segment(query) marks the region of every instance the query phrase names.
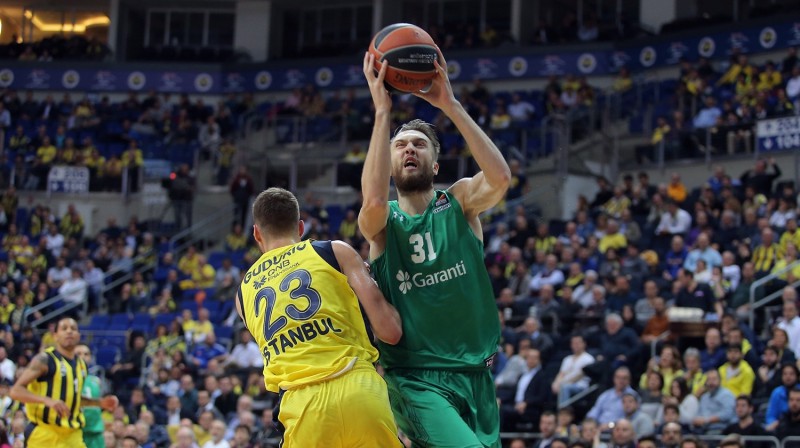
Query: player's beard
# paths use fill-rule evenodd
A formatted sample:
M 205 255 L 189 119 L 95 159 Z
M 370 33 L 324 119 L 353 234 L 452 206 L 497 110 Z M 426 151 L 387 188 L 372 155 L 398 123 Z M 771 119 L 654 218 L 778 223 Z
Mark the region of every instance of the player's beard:
M 403 173 L 403 167 L 400 168 L 395 170 L 393 177 L 397 189 L 400 194 L 410 194 L 429 191 L 433 186 L 433 178 L 434 176 L 433 169 L 429 168 L 420 168 L 414 174 Z

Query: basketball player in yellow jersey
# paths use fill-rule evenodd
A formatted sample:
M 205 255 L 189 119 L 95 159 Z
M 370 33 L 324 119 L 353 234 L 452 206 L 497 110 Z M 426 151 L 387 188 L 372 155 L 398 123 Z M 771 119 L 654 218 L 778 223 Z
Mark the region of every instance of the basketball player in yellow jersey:
M 113 396 L 107 396 L 99 400 L 81 397 L 84 381 L 87 375 L 87 367 L 83 360 L 75 355 L 75 347 L 79 344 L 80 338 L 77 322 L 71 318 L 61 318 L 57 323 L 54 335 L 55 346 L 47 349 L 34 357 L 30 364 L 22 373 L 10 392 L 11 398 L 26 404 L 26 413 L 30 423 L 25 432 L 26 446 L 30 448 L 84 448 L 82 429 L 85 423 L 81 405 L 98 406 L 111 412 L 118 406 L 118 399 Z
M 342 241 L 300 241 L 305 225 L 299 218 L 299 204 L 292 193 L 278 188 L 271 188 L 259 194 L 253 205 L 254 237 L 263 254 L 248 270 L 240 286 L 236 302 L 237 310 L 262 351 L 266 389 L 280 394 L 280 402 L 274 415 L 276 425 L 283 433 L 282 448 L 309 447 L 385 448 L 401 446 L 389 402 L 386 384 L 374 368 L 378 353 L 371 343 L 359 305 L 363 306 L 376 337 L 389 344 L 396 344 L 403 335 L 398 313 L 384 298 L 356 251 Z

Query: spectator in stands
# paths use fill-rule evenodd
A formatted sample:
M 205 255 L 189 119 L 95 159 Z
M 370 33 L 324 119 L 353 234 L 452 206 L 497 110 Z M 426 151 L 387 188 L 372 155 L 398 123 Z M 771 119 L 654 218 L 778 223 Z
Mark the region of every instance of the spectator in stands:
M 605 234 L 600 238 L 598 248 L 600 252 L 605 254 L 607 251 L 612 250 L 617 251 L 625 248 L 629 244 L 624 234 L 619 232 L 619 222 L 613 219 L 609 219 L 607 225 Z
M 779 244 L 782 250 L 785 252 L 788 244 L 792 243 L 796 248 L 800 247 L 800 229 L 798 229 L 798 219 L 796 216 L 787 219 L 784 233 L 781 236 L 779 240 Z
M 242 329 L 239 334 L 240 338 L 239 342 L 235 345 L 229 356 L 225 356 L 223 364 L 227 370 L 234 372 L 247 371 L 251 369 L 260 369 L 263 365 L 263 358 L 257 345 L 252 339 L 251 335 L 246 329 Z
M 699 407 L 699 401 L 697 397 L 692 391 L 691 386 L 684 377 L 678 377 L 673 380 L 671 386 L 671 395 L 665 396 L 663 400 L 665 407 L 669 405 L 678 406 L 679 414 L 679 420 L 682 425 L 689 425 L 698 413 Z M 664 416 L 659 415 L 659 420 Z
M 507 110 L 504 104 L 496 104 L 495 109 L 491 115 L 489 128 L 493 130 L 499 130 L 508 129 L 511 125 L 512 119 Z
M 557 448 L 554 444 L 556 441 L 557 417 L 552 411 L 544 411 L 538 419 L 539 423 L 538 427 L 541 438 L 533 448 Z
M 196 343 L 192 352 L 192 360 L 201 370 L 205 370 L 208 366 L 210 361 L 214 360 L 221 361 L 227 356 L 227 349 L 221 344 L 217 343 L 215 334 L 211 331 L 201 343 Z
M 678 285 L 678 291 L 675 297 L 675 306 L 682 307 L 697 308 L 701 309 L 705 313 L 715 313 L 720 317 L 722 314 L 722 305 L 716 298 L 713 292 L 707 284 L 699 283 L 694 277 L 694 273 L 683 268 L 678 271 L 677 281 Z
M 593 296 L 593 290 L 596 285 L 597 287 L 598 274 L 593 270 L 586 270 L 583 281 L 579 286 L 577 286 L 573 294 L 575 300 L 582 308 L 587 309 L 594 303 Z
M 752 187 L 755 194 L 762 194 L 766 196 L 771 196 L 774 180 L 780 177 L 782 173 L 774 158 L 770 157 L 768 160 L 760 159 L 756 161 L 754 168 L 746 171 L 740 176 L 740 181 L 743 187 Z M 772 173 L 767 173 L 767 166 L 772 166 Z
M 779 439 L 783 439 L 787 437 L 796 437 L 800 436 L 800 389 L 796 388 L 789 391 L 788 404 L 788 410 L 782 416 L 775 432 Z
M 667 194 L 669 199 L 679 204 L 684 203 L 688 195 L 686 187 L 683 183 L 679 173 L 671 173 L 670 182 L 667 186 Z
M 726 354 L 722 344 L 721 335 L 719 329 L 712 327 L 707 329 L 704 341 L 705 343 L 705 348 L 700 354 L 700 367 L 704 373 L 710 370 L 719 368 L 725 361 Z
M 777 327 L 785 331 L 788 337 L 788 341 L 789 347 L 796 356 L 800 354 L 800 316 L 798 316 L 797 293 L 794 288 L 788 286 L 784 288 L 783 297 L 782 318 Z
M 782 255 L 781 248 L 774 240 L 774 233 L 771 228 L 767 227 L 761 231 L 761 243 L 754 248 L 751 260 L 753 263 L 756 273 L 756 277 L 760 278 L 769 274 L 774 264 Z
M 515 159 L 511 159 L 509 162 L 509 168 L 511 172 L 511 182 L 508 190 L 506 194 L 506 200 L 510 201 L 518 199 L 522 197 L 528 193 L 530 189 L 526 175 L 522 171 L 521 166 L 519 161 Z
M 129 346 L 126 354 L 120 362 L 114 364 L 107 372 L 107 377 L 111 380 L 114 385 L 115 390 L 122 390 L 130 379 L 137 379 L 140 375 L 146 342 L 143 334 L 139 332 L 133 332 L 130 336 Z
M 655 231 L 657 235 L 668 236 L 680 235 L 681 236 L 685 235 L 690 229 L 692 221 L 691 215 L 686 211 L 680 208 L 675 200 L 671 200 L 667 202 L 667 211 L 661 215 L 660 220 Z
M 254 192 L 254 181 L 248 172 L 247 167 L 241 166 L 231 182 L 230 186 L 230 190 L 236 209 L 234 212 L 234 222 L 244 226 L 248 210 L 249 202 Z
M 616 369 L 613 375 L 613 387 L 603 392 L 597 399 L 594 405 L 587 414 L 587 417 L 594 419 L 602 427 L 606 427 L 610 424 L 624 417 L 624 410 L 622 400 L 623 395 L 629 393 L 636 394 L 630 386 L 630 370 L 624 366 Z
M 566 357 L 562 360 L 559 372 L 551 386 L 553 393 L 558 396 L 558 402 L 559 406 L 563 405 L 573 396 L 586 389 L 589 385 L 589 378 L 583 373 L 583 368 L 591 364 L 595 361 L 593 356 L 586 352 L 586 343 L 583 336 L 579 334 L 573 334 L 570 338 L 570 346 L 572 354 Z
M 191 172 L 188 164 L 182 164 L 179 168 L 171 182 L 168 191 L 168 195 L 172 205 L 175 216 L 175 226 L 179 229 L 188 228 L 192 226 L 192 211 L 195 188 L 195 180 Z
M 684 375 L 680 355 L 676 347 L 672 345 L 664 345 L 660 352 L 660 357 L 651 358 L 648 362 L 647 371 L 641 376 L 638 389 L 643 390 L 647 388 L 648 372 L 658 372 L 662 377 L 662 395 L 669 396 L 671 392 L 673 380 Z
M 527 122 L 533 118 L 535 113 L 535 107 L 530 102 L 523 100 L 518 93 L 514 93 L 511 98 L 511 102 L 508 106 L 508 112 L 511 118 L 513 124 L 518 125 Z
M 781 377 L 781 385 L 775 388 L 770 394 L 765 420 L 765 428 L 769 431 L 773 431 L 778 427 L 781 417 L 788 411 L 789 397 L 789 391 L 796 389 L 800 377 L 800 373 L 795 365 L 790 363 L 782 364 L 780 371 Z
M 735 396 L 728 390 L 720 386 L 720 378 L 719 371 L 712 369 L 706 372 L 706 380 L 704 391 L 700 397 L 700 402 L 698 415 L 692 422 L 693 428 L 697 431 L 702 431 L 705 433 L 719 433 L 729 425 L 735 421 Z
M 684 262 L 683 267 L 688 270 L 694 272 L 697 264 L 698 260 L 703 260 L 709 268 L 722 265 L 722 257 L 719 252 L 712 246 L 710 246 L 710 237 L 705 233 L 700 233 L 696 241 L 696 247 L 689 252 Z
M 722 115 L 722 111 L 717 107 L 715 98 L 711 96 L 707 96 L 704 102 L 704 107 L 698 111 L 697 115 L 694 118 L 692 123 L 695 129 L 707 129 L 715 126 Z
M 651 417 L 639 409 L 640 403 L 640 396 L 634 392 L 623 393 L 622 400 L 624 415 L 624 419 L 617 423 L 614 428 L 614 432 L 612 436 L 613 446 L 623 445 L 620 439 L 616 438 L 617 433 L 617 429 L 622 421 L 627 421 L 631 426 L 633 438 L 640 435 L 647 435 L 654 434 L 655 430 L 655 426 Z M 633 444 L 632 439 L 625 439 L 627 444 Z
M 549 359 L 549 352 L 553 349 L 554 345 L 552 338 L 546 333 L 540 330 L 541 326 L 539 319 L 533 316 L 529 316 L 524 322 L 522 326 L 518 331 L 518 336 L 517 341 L 523 340 L 523 338 L 531 340 L 531 348 L 539 350 L 542 358 Z
M 501 404 L 502 414 L 501 420 L 508 431 L 514 431 L 520 423 L 537 421 L 543 410 L 548 397 L 547 382 L 541 368 L 541 355 L 538 349 L 531 349 L 525 352 L 526 369 L 517 382 L 513 405 L 509 404 Z
M 727 362 L 719 367 L 720 385 L 724 388 L 731 392 L 732 396 L 751 395 L 755 379 L 755 374 L 749 364 L 743 360 L 741 345 L 733 344 L 729 344 L 726 351 Z
M 735 61 L 717 82 L 717 85 L 731 85 L 735 83 L 740 74 L 744 74 L 748 78 L 752 76 L 756 68 L 749 64 L 747 56 L 739 54 Z
M 72 277 L 72 273 L 70 269 L 66 267 L 66 260 L 60 257 L 56 259 L 56 265 L 47 270 L 47 284 L 51 290 L 57 290 L 68 280 Z
M 766 431 L 757 423 L 753 417 L 754 410 L 753 403 L 749 395 L 739 395 L 736 399 L 735 412 L 738 422 L 733 423 L 726 427 L 722 432 L 723 435 L 736 434 L 743 436 L 763 436 L 767 435 Z
M 633 86 L 633 81 L 630 72 L 627 67 L 621 67 L 617 76 L 614 80 L 613 85 L 613 90 L 618 93 L 622 93 L 630 90 Z
M 529 286 L 531 291 L 536 294 L 541 290 L 544 285 L 550 285 L 555 288 L 564 283 L 564 274 L 561 270 L 557 268 L 558 258 L 554 255 L 551 254 L 546 257 L 545 269 L 533 276 Z
M 781 364 L 777 348 L 772 345 L 768 345 L 764 350 L 761 359 L 762 363 L 756 372 L 756 379 L 754 387 L 753 398 L 760 400 L 767 400 L 770 396 L 773 390 L 781 385 Z
M 65 280 L 58 289 L 58 293 L 63 297 L 65 304 L 81 305 L 86 303 L 87 297 L 88 283 L 82 278 L 82 272 L 78 269 L 71 269 L 71 277 Z M 78 308 L 73 308 L 70 314 L 77 315 Z

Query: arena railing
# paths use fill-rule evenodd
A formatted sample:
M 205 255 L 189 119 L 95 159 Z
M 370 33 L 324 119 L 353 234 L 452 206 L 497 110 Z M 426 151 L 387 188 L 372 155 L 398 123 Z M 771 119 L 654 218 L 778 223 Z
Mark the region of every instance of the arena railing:
M 741 440 L 745 443 L 745 447 L 749 443 L 767 443 L 776 448 L 786 448 L 788 443 L 795 442 L 800 442 L 800 437 L 793 436 L 785 438 L 781 440 L 774 436 L 741 436 Z M 526 440 L 540 440 L 544 437 L 542 433 L 524 432 L 501 432 L 500 435 L 501 440 L 521 439 Z M 707 442 L 712 442 L 715 446 L 728 436 L 722 435 L 696 435 L 697 439 Z M 597 443 L 598 441 L 610 442 L 611 434 L 603 432 L 601 436 L 596 438 Z M 661 439 L 660 435 L 657 435 L 657 439 Z
M 88 294 L 81 303 L 68 303 L 63 306 L 53 309 L 48 312 L 40 318 L 31 322 L 30 325 L 35 328 L 44 323 L 80 306 L 82 307 L 82 315 L 85 316 L 88 309 Z M 120 274 L 125 268 L 115 267 L 104 273 L 101 290 L 98 299 L 101 303 L 105 298 L 105 293 L 111 289 L 121 284 L 118 280 L 110 280 L 116 275 Z M 26 318 L 36 312 L 48 309 L 59 302 L 63 302 L 65 297 L 61 294 L 59 294 L 41 303 L 26 310 L 25 314 Z M 149 252 L 133 257 L 131 262 L 134 267 L 141 265 L 144 260 L 153 254 Z M 129 280 L 133 276 L 134 269 L 121 277 Z M 89 287 L 87 285 L 87 294 Z
M 562 409 L 572 405 L 577 402 L 590 395 L 599 389 L 599 384 L 591 384 L 585 389 L 576 394 L 571 397 L 566 401 L 558 404 L 558 408 Z
M 756 300 L 757 289 L 774 280 L 797 267 L 800 266 L 800 259 L 794 262 L 779 270 L 757 280 L 750 286 L 749 303 L 749 325 L 751 329 L 754 328 L 755 318 L 755 310 L 764 306 L 781 296 L 782 292 L 781 289 L 759 300 Z M 800 283 L 800 280 L 795 281 L 787 286 L 797 287 Z
M 220 240 L 219 236 L 220 230 L 231 228 L 233 212 L 235 207 L 231 202 L 211 214 L 206 216 L 189 227 L 178 232 L 170 238 L 169 244 L 176 257 L 190 246 L 206 238 Z
M 800 436 L 790 436 L 783 438 L 781 442 L 781 447 L 784 448 L 792 448 L 800 446 Z M 792 445 L 788 444 L 792 443 Z

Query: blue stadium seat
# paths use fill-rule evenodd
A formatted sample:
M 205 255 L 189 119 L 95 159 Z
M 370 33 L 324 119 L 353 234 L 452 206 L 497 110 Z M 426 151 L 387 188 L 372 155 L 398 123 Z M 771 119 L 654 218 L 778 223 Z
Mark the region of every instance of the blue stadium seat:
M 211 266 L 217 269 L 221 266 L 224 259 L 229 257 L 228 253 L 221 251 L 216 251 L 209 254 L 207 261 Z
M 233 328 L 229 326 L 216 326 L 215 329 L 215 334 L 217 338 L 218 342 L 224 345 L 232 341 L 233 333 Z
M 103 314 L 96 314 L 92 316 L 90 323 L 95 326 L 102 327 L 103 329 L 107 328 L 110 323 L 110 316 Z
M 95 352 L 95 356 L 96 364 L 101 366 L 107 370 L 111 368 L 120 358 L 120 351 L 117 347 L 111 346 L 99 346 Z
M 130 324 L 130 316 L 126 313 L 118 313 L 110 316 L 110 320 L 108 329 L 111 331 L 123 331 L 127 330 Z
M 149 325 L 151 323 L 152 319 L 152 318 L 149 313 L 145 312 L 138 312 L 140 313 L 135 313 L 131 321 L 132 324 L 141 324 L 145 323 Z
M 169 329 L 169 327 L 172 322 L 179 314 L 177 313 L 167 313 L 163 314 L 157 314 L 153 319 L 153 326 L 155 327 L 159 325 L 166 325 Z

